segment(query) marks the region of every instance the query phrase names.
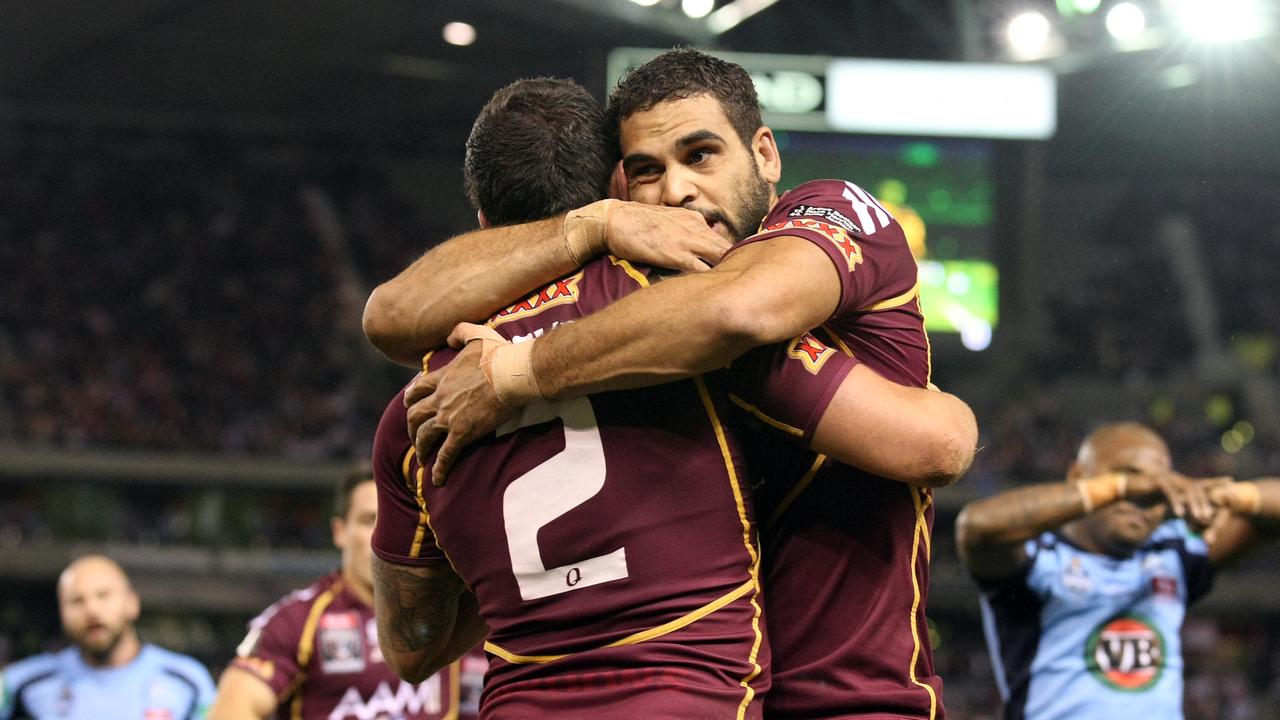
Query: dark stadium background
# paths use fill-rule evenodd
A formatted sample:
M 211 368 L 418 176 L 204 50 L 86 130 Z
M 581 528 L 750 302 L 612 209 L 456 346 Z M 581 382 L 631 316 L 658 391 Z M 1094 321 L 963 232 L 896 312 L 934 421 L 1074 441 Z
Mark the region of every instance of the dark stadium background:
M 982 449 L 968 477 L 939 494 L 930 609 L 950 718 L 993 718 L 997 698 L 979 628 L 976 595 L 956 560 L 951 525 L 963 501 L 1020 483 L 1059 479 L 1084 431 L 1105 419 L 1148 421 L 1168 438 L 1183 472 L 1247 477 L 1280 472 L 1277 271 L 1280 266 L 1280 43 L 1275 36 L 1208 46 L 1171 34 L 1150 50 L 1120 53 L 1109 48 L 1099 14 L 1063 16 L 1073 3 L 988 0 L 780 1 L 718 37 L 700 29 L 671 2 L 647 8 L 626 0 L 312 0 L 308 1 L 154 0 L 0 2 L 0 592 L 0 665 L 57 643 L 55 574 L 78 551 L 104 550 L 123 562 L 143 595 L 145 638 L 196 655 L 220 673 L 251 616 L 282 594 L 336 565 L 328 530 L 329 487 L 346 462 L 365 453 L 381 406 L 407 376 L 375 355 L 360 335 L 359 314 L 368 291 L 433 243 L 470 228 L 475 219 L 461 191 L 462 145 L 473 117 L 493 90 L 522 75 L 568 75 L 604 97 L 608 52 L 621 46 L 661 48 L 684 42 L 722 50 L 897 59 L 1004 61 L 1003 28 L 1016 10 L 1039 9 L 1054 21 L 1067 47 L 1048 63 L 1059 75 L 1058 132 L 1048 142 L 995 142 L 993 260 L 1001 271 L 1000 322 L 990 349 L 975 353 L 943 338 L 936 345 L 935 382 L 970 402 L 979 416 Z M 1187 621 L 1188 717 L 1242 719 L 1280 716 L 1280 605 L 1272 546 L 1220 575 L 1217 588 Z M 462 48 L 443 42 L 440 29 L 451 20 L 473 24 L 478 38 Z M 1146 2 L 1156 23 L 1165 3 Z

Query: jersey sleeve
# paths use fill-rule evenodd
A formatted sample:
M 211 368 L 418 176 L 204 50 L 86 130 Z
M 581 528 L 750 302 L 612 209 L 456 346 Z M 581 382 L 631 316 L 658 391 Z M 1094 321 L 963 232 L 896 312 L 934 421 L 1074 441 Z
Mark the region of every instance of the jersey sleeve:
M 302 670 L 298 664 L 298 651 L 304 623 L 292 607 L 286 606 L 278 611 L 271 609 L 250 622 L 248 635 L 237 649 L 237 656 L 231 661 L 231 666 L 255 676 L 269 686 L 278 699 L 283 699 L 293 687 Z
M 794 236 L 811 242 L 828 256 L 840 277 L 841 297 L 833 317 L 890 307 L 909 301 L 917 290 L 918 269 L 903 230 L 895 218 L 869 193 L 853 183 L 835 180 L 818 180 L 803 184 L 783 195 L 764 220 L 761 231 L 732 249 L 782 236 Z
M 840 384 L 858 362 L 855 358 L 825 344 L 812 333 L 805 333 L 789 342 L 755 348 L 734 361 L 728 372 L 726 387 L 729 399 L 744 412 L 785 433 L 804 440 L 810 439 Z
M 446 559 L 438 549 L 429 522 L 422 493 L 425 472 L 418 462 L 407 432 L 407 414 L 401 392 L 387 406 L 375 435 L 372 461 L 378 499 L 377 519 L 371 542 L 373 552 L 387 562 L 404 565 L 430 566 L 445 563 Z

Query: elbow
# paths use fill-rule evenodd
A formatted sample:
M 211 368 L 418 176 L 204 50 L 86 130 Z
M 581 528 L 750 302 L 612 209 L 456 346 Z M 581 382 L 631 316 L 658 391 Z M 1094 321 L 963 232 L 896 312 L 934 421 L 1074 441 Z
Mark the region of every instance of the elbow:
M 384 284 L 375 289 L 366 302 L 362 317 L 362 329 L 367 339 L 381 351 L 386 352 L 385 348 L 389 343 L 394 334 L 392 326 L 392 313 L 386 296 L 390 294 Z
M 707 304 L 708 311 L 707 318 L 710 325 L 709 332 L 726 346 L 739 347 L 745 350 L 751 348 L 789 340 L 804 330 L 794 329 L 776 308 L 766 307 L 767 303 L 732 292 L 723 292 Z
M 384 646 L 383 653 L 385 661 L 395 674 L 407 682 L 415 685 L 424 681 L 439 671 L 444 665 L 434 662 L 434 657 L 415 654 L 400 653 Z
M 393 290 L 386 283 L 377 287 L 366 302 L 362 317 L 362 331 L 370 343 L 387 358 L 399 364 L 415 368 L 420 367 L 421 358 L 428 346 L 419 347 L 411 322 L 413 317 L 407 308 L 401 306 Z
M 972 410 L 962 401 L 952 396 L 947 396 L 947 412 L 933 424 L 933 440 L 925 456 L 919 485 L 932 488 L 945 487 L 958 481 L 968 470 L 975 455 L 978 436 L 977 422 Z

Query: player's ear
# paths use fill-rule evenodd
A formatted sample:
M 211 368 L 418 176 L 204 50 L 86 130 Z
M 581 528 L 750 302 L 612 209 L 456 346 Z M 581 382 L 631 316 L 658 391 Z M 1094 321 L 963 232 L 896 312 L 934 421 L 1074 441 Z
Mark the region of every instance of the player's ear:
M 775 139 L 770 128 L 762 125 L 753 136 L 751 147 L 758 168 L 763 179 L 770 184 L 775 184 L 780 180 L 781 172 L 781 160 Z
M 331 520 L 331 527 L 334 546 L 339 549 L 343 549 L 346 544 L 346 521 L 343 517 L 334 516 Z
M 477 220 L 479 225 L 482 229 L 486 229 L 492 226 L 487 219 L 487 218 L 482 210 L 477 210 Z
M 126 617 L 130 623 L 136 622 L 140 615 L 140 599 L 134 590 L 130 588 L 127 593 L 126 606 Z

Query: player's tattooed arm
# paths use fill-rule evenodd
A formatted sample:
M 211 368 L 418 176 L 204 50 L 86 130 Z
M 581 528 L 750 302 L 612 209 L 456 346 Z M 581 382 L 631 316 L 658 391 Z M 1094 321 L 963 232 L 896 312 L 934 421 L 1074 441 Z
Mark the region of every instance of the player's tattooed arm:
M 399 676 L 413 682 L 420 682 L 458 658 L 486 636 L 486 628 L 479 618 L 477 604 L 459 577 L 449 567 L 414 567 L 389 563 L 375 556 L 373 560 L 374 593 L 379 643 L 386 661 Z

